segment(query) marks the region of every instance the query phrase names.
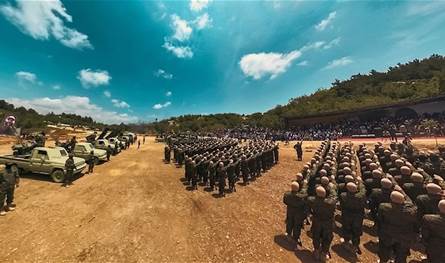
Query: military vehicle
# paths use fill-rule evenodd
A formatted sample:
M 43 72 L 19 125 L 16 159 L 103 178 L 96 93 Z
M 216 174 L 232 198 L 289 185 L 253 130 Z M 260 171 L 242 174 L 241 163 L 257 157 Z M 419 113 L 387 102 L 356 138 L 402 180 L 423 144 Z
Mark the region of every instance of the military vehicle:
M 65 167 L 65 163 L 68 158 L 68 153 L 64 148 L 58 147 L 51 148 L 49 147 L 37 147 L 32 150 L 30 154 L 20 155 L 10 155 L 0 156 L 0 164 L 9 164 L 18 169 L 20 173 L 27 172 L 50 175 L 54 182 L 63 182 L 66 172 Z M 75 174 L 81 173 L 86 166 L 84 159 L 76 157 L 74 157 L 75 168 L 74 173 Z
M 99 149 L 95 149 L 91 143 L 86 142 L 84 143 L 77 143 L 74 148 L 73 153 L 75 157 L 83 158 L 86 162 L 90 156 L 91 151 L 93 151 L 94 157 L 94 163 L 97 164 L 107 161 L 107 151 L 105 150 Z
M 109 141 L 105 139 L 98 139 L 100 140 L 96 140 L 94 144 L 94 148 L 97 149 L 107 150 L 109 145 L 110 145 L 113 152 L 113 155 L 120 153 L 121 149 L 119 145 L 117 145 L 109 143 Z

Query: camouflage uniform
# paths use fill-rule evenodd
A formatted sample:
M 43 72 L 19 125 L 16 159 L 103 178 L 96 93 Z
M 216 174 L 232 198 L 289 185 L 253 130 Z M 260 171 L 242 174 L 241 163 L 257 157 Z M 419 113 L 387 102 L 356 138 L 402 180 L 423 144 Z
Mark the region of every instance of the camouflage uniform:
M 307 193 L 306 189 L 300 189 L 300 191 L 290 191 L 285 193 L 283 197 L 283 203 L 287 205 L 286 224 L 286 233 L 296 241 L 300 240 L 300 235 L 303 224 L 307 216 L 308 210 L 308 206 L 306 201 Z
M 387 262 L 390 258 L 393 252 L 395 256 L 395 262 L 398 263 L 406 262 L 407 257 L 411 246 L 415 241 L 417 236 L 417 230 L 416 207 L 411 202 L 407 202 L 404 204 L 384 203 L 380 205 L 378 214 L 380 226 L 379 233 L 379 250 L 378 254 L 381 262 Z
M 342 215 L 341 219 L 342 225 L 342 233 L 343 237 L 347 243 L 350 239 L 354 246 L 358 247 L 360 243 L 360 238 L 362 234 L 363 218 L 364 220 L 366 201 L 365 189 L 362 184 L 357 193 L 345 192 L 341 194 L 339 199 L 341 208 Z
M 67 186 L 71 184 L 72 182 L 75 166 L 74 159 L 71 157 L 70 157 L 66 160 L 65 165 L 65 169 L 66 171 L 64 179 L 64 185 Z
M 314 249 L 318 251 L 321 249 L 322 257 L 325 257 L 329 251 L 331 243 L 333 238 L 334 220 L 334 213 L 336 206 L 336 199 L 332 198 L 309 197 L 308 200 L 312 216 L 312 225 L 311 229 Z
M 445 215 L 441 214 L 433 215 L 434 214 L 424 215 L 422 222 L 422 240 L 425 245 L 426 249 L 426 253 L 428 257 L 429 262 L 434 263 L 441 263 L 445 262 Z

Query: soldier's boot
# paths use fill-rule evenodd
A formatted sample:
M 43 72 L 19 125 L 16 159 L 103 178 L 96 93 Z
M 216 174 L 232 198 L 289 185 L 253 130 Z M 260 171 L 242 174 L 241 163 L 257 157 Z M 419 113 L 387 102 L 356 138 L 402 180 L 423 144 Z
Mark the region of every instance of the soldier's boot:
M 321 252 L 319 256 L 319 258 L 320 262 L 325 263 L 327 261 L 328 257 L 327 253 L 323 252 Z
M 0 216 L 6 216 L 7 213 L 6 213 L 4 209 L 1 209 L 0 212 Z
M 313 253 L 313 256 L 316 261 L 320 260 L 320 250 L 319 249 L 315 249 Z
M 361 248 L 360 250 L 360 246 L 355 246 L 355 250 L 356 254 L 361 255 L 362 253 Z
M 8 204 L 7 207 L 9 211 L 14 211 L 16 206 L 15 204 L 11 203 L 12 204 Z

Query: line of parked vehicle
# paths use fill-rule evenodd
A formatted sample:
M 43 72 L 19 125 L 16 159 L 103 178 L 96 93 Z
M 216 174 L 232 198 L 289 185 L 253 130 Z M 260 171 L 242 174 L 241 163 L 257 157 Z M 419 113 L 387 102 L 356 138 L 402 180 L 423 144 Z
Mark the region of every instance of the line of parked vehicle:
M 39 174 L 50 175 L 53 181 L 58 183 L 63 182 L 66 174 L 65 163 L 69 156 L 69 152 L 73 152 L 75 167 L 74 175 L 81 173 L 87 166 L 86 162 L 91 156 L 92 151 L 95 164 L 99 164 L 108 160 L 108 151 L 111 150 L 110 155 L 117 155 L 127 147 L 124 146 L 135 143 L 138 137 L 134 134 L 128 132 L 119 137 L 106 138 L 96 139 L 92 141 L 90 136 L 89 142 L 78 142 L 59 144 L 54 147 L 47 147 L 30 142 L 25 146 L 21 145 L 21 149 L 26 148 L 28 152 L 16 151 L 17 145 L 13 146 L 13 154 L 9 155 L 0 156 L 0 164 L 9 164 L 21 174 L 26 173 L 35 173 Z

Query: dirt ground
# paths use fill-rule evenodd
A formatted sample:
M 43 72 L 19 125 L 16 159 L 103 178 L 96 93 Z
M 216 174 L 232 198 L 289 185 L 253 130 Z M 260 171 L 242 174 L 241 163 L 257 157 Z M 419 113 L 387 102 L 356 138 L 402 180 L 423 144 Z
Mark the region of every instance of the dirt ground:
M 278 165 L 248 186 L 237 185 L 237 193 L 229 194 L 224 198 L 219 198 L 200 187 L 198 191 L 188 191 L 181 181 L 183 170 L 162 162 L 163 145 L 150 138 L 138 151 L 135 146 L 115 157 L 109 162 L 97 166 L 93 175 L 85 175 L 77 179 L 72 187 L 67 189 L 50 181 L 48 177 L 37 175 L 28 175 L 22 179 L 21 185 L 16 191 L 17 210 L 0 219 L 0 262 L 287 262 L 313 262 L 311 255 L 312 247 L 307 225 L 302 234 L 304 248 L 296 253 L 283 235 L 285 210 L 282 200 L 283 192 L 288 190 L 289 184 L 304 163 L 295 161 L 293 147 L 282 145 L 280 149 L 280 161 Z M 362 262 L 376 262 L 376 240 L 366 220 L 364 229 Z M 339 237 L 336 233 L 331 251 L 333 258 L 330 262 L 355 262 L 350 253 L 339 245 Z M 5 153 L 10 146 L 2 143 L 0 152 Z M 305 152 L 304 157 L 308 161 L 312 156 L 313 152 Z M 413 252 L 412 258 L 420 259 L 419 253 Z M 318 143 L 305 143 L 305 147 L 318 145 Z

